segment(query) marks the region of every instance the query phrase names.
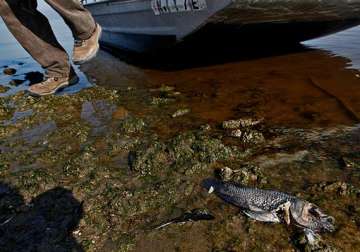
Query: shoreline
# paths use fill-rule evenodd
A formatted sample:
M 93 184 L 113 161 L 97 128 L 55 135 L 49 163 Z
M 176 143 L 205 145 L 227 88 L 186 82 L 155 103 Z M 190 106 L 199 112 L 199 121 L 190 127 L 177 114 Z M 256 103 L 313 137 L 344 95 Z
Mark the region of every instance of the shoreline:
M 0 232 L 0 244 L 8 251 L 34 249 L 76 251 L 310 251 L 318 249 L 353 251 L 360 246 L 360 175 L 360 127 L 356 115 L 360 113 L 360 71 L 347 69 L 348 59 L 329 55 L 326 51 L 298 48 L 294 51 L 286 50 L 244 59 L 234 53 L 230 59 L 221 56 L 209 65 L 203 55 L 190 57 L 183 55 L 184 59 L 196 64 L 189 66 L 164 62 L 160 66 L 127 63 L 103 51 L 90 63 L 83 65 L 80 70 L 84 73 L 81 84 L 55 96 L 35 98 L 26 95 L 23 91 L 30 82 L 26 74 L 41 71 L 31 60 L 12 64 L 18 73 L 6 77 L 0 64 L 0 82 L 6 85 L 13 79 L 26 80 L 12 95 L 0 98 Z M 316 204 L 336 218 L 337 232 L 325 235 L 317 248 L 308 247 L 299 229 L 282 225 L 271 225 L 250 220 L 235 207 L 207 194 L 201 187 L 201 180 L 216 176 L 225 168 L 236 171 L 230 180 L 251 187 L 283 191 Z M 203 209 L 215 216 L 213 220 L 175 224 L 159 230 L 152 228 L 195 209 Z M 233 127 L 234 120 L 259 121 L 255 125 Z

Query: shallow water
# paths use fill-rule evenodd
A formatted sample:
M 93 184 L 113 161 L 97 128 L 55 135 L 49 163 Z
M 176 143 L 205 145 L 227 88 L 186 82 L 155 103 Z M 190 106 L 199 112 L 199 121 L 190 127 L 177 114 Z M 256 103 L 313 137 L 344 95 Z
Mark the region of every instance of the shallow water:
M 26 90 L 31 83 L 31 80 L 27 80 L 26 74 L 30 72 L 37 73 L 43 73 L 43 70 L 16 41 L 10 33 L 9 33 L 2 20 L 0 20 L 0 67 L 5 66 L 12 67 L 18 70 L 17 74 L 11 77 L 2 75 L 0 77 L 0 84 L 6 87 L 12 88 L 6 93 L 0 93 L 0 97 L 14 94 L 20 91 Z M 42 2 L 40 2 L 40 10 L 47 15 L 52 25 L 54 31 L 58 39 L 69 54 L 71 54 L 73 43 L 73 41 L 71 33 L 59 16 Z M 59 95 L 66 93 L 71 94 L 92 86 L 91 82 L 87 78 L 76 66 L 75 69 L 79 76 L 80 80 L 78 84 L 65 89 L 63 92 L 59 93 Z M 22 85 L 16 86 L 10 85 L 8 84 L 11 79 L 16 79 L 25 80 Z M 38 81 L 41 76 L 35 74 L 35 78 L 32 81 Z
M 254 104 L 244 104 L 244 99 L 255 98 L 249 103 L 257 103 L 257 113 L 262 109 L 268 118 L 272 118 L 272 122 L 284 125 L 313 126 L 321 126 L 341 124 L 351 124 L 359 118 L 358 87 L 359 73 L 344 70 L 349 69 L 360 70 L 360 26 L 346 31 L 320 39 L 304 42 L 304 47 L 284 48 L 269 48 L 232 49 L 222 52 L 218 52 L 209 60 L 207 53 L 198 55 L 191 52 L 185 55 L 174 52 L 173 56 L 163 61 L 150 59 L 150 63 L 119 56 L 126 61 L 124 63 L 112 57 L 111 61 L 104 52 L 92 63 L 93 67 L 85 65 L 84 69 L 90 69 L 85 74 L 76 67 L 78 73 L 80 77 L 80 83 L 65 89 L 57 95 L 76 93 L 84 88 L 92 87 L 98 78 L 101 84 L 110 85 L 116 88 L 122 82 L 129 82 L 149 87 L 156 87 L 164 84 L 174 86 L 187 95 L 187 102 L 191 104 L 191 110 L 201 118 L 208 121 L 224 119 L 254 113 L 245 107 L 252 106 L 255 110 Z M 0 23 L 0 32 L 5 35 L 0 38 L 0 66 L 6 66 L 13 67 L 19 71 L 15 76 L 0 75 L 0 83 L 4 86 L 10 88 L 6 93 L 0 93 L 0 97 L 10 95 L 27 89 L 30 84 L 39 80 L 42 70 L 13 39 L 6 31 L 4 25 Z M 46 12 L 53 18 L 52 23 L 57 36 L 70 55 L 73 41 L 70 33 L 58 16 L 45 8 Z M 8 83 L 13 79 L 25 82 L 19 85 L 12 85 Z M 113 71 L 112 67 L 116 67 L 117 71 Z M 196 90 L 192 89 L 196 84 Z M 233 85 L 228 83 L 238 83 Z
M 329 36 L 322 38 L 305 42 L 304 41 L 304 45 L 319 49 L 326 50 L 334 56 L 341 56 L 349 60 L 348 64 L 348 68 L 360 70 L 360 49 L 359 51 L 360 44 L 360 39 L 359 41 L 360 33 L 360 27 L 356 27 L 346 31 Z
M 324 235 L 325 241 L 344 251 L 357 251 L 360 245 L 359 192 L 353 192 L 360 188 L 360 141 L 359 136 L 360 108 L 360 44 L 360 27 L 348 31 L 290 48 L 253 48 L 246 52 L 236 49 L 225 50 L 231 57 L 221 52 L 209 58 L 207 54 L 171 54 L 175 59 L 134 60 L 124 55 L 113 56 L 102 50 L 96 59 L 77 70 L 82 77 L 80 84 L 67 89 L 55 97 L 35 99 L 22 94 L 29 83 L 41 77 L 39 66 L 9 37 L 0 37 L 0 66 L 7 65 L 16 68 L 19 72 L 13 77 L 0 74 L 0 83 L 6 84 L 12 79 L 27 79 L 25 83 L 11 89 L 0 97 L 0 180 L 17 190 L 11 193 L 0 182 L 0 195 L 4 192 L 20 206 L 14 215 L 0 213 L 0 227 L 8 225 L 8 230 L 23 230 L 18 241 L 30 239 L 32 245 L 36 244 L 36 234 L 48 233 L 41 235 L 49 251 L 54 244 L 66 251 L 80 247 L 88 251 L 297 251 L 299 246 L 294 246 L 296 231 L 284 225 L 271 225 L 250 221 L 235 208 L 206 193 L 199 187 L 201 179 L 214 175 L 214 170 L 226 166 L 243 172 L 239 182 L 252 186 L 279 190 L 296 195 L 317 204 L 336 219 L 339 229 L 333 234 Z M 250 132 L 264 134 L 265 143 L 249 145 L 235 137 L 221 127 L 223 120 L 262 117 L 264 124 Z M 206 207 L 215 217 L 214 221 L 173 225 L 158 231 L 150 228 L 178 216 L 181 212 Z M 69 31 L 60 27 L 61 21 L 55 18 L 54 23 L 60 40 L 70 53 L 72 41 Z M 43 223 L 30 232 L 23 228 L 35 221 Z M 175 117 L 179 111 L 188 111 L 183 116 Z M 1 35 L 4 28 L 0 25 Z

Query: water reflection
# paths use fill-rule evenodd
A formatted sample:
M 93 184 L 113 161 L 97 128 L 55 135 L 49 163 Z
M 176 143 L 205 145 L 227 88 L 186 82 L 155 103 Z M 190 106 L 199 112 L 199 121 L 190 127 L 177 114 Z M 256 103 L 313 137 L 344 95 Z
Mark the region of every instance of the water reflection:
M 268 45 L 263 47 L 243 48 L 222 48 L 210 50 L 205 46 L 202 51 L 192 51 L 182 47 L 182 51 L 169 53 L 164 57 L 137 58 L 118 53 L 116 58 L 102 51 L 97 58 L 80 69 L 76 69 L 80 77 L 80 83 L 65 89 L 57 95 L 76 93 L 84 88 L 94 86 L 91 82 L 114 89 L 138 88 L 147 90 L 165 85 L 171 86 L 183 94 L 180 103 L 191 110 L 193 119 L 208 122 L 215 122 L 247 116 L 264 117 L 271 123 L 280 125 L 308 127 L 344 124 L 353 124 L 358 122 L 360 111 L 359 91 L 360 77 L 358 72 L 346 68 L 360 69 L 360 58 L 359 27 L 324 38 L 289 47 Z M 26 89 L 41 78 L 42 69 L 20 49 L 12 39 L 1 39 L 0 67 L 5 65 L 17 69 L 17 74 L 13 76 L 0 75 L 0 84 L 11 89 L 0 94 L 0 97 L 10 95 Z M 60 19 L 54 18 L 53 23 L 58 37 L 70 54 L 73 43 L 72 35 Z M 134 109 L 142 111 L 140 97 L 132 100 Z M 25 82 L 19 85 L 12 85 L 14 79 Z M 5 29 L 0 25 L 0 31 Z
M 334 55 L 339 56 L 345 57 L 349 60 L 348 64 L 348 68 L 360 70 L 360 27 L 356 27 L 346 31 L 328 36 L 320 39 L 308 41 L 303 44 L 305 45 L 314 48 L 325 50 Z
M 0 60 L 0 72 L 2 72 L 5 66 L 13 68 L 17 70 L 16 75 L 11 76 L 0 73 L 0 85 L 6 87 L 11 88 L 6 92 L 0 93 L 0 97 L 2 97 L 15 94 L 21 91 L 27 90 L 30 85 L 35 83 L 42 79 L 42 75 L 43 69 L 29 57 L 24 58 L 19 58 L 15 60 Z M 78 92 L 83 89 L 93 86 L 86 76 L 76 67 L 76 71 L 80 79 L 79 83 L 64 89 L 63 91 L 58 93 L 58 95 L 67 94 L 72 94 Z
M 194 120 L 212 123 L 245 117 L 264 117 L 268 122 L 278 125 L 303 127 L 328 126 L 342 124 L 351 125 L 358 122 L 360 112 L 359 91 L 360 78 L 357 71 L 345 70 L 348 60 L 340 57 L 333 57 L 324 51 L 298 47 L 293 51 L 286 50 L 270 57 L 256 57 L 252 59 L 215 63 L 211 65 L 199 65 L 195 67 L 183 68 L 181 64 L 178 68 L 161 63 L 166 67 L 143 67 L 130 66 L 107 53 L 103 52 L 90 64 L 86 64 L 82 69 L 88 74 L 95 77 L 98 85 L 119 89 L 125 89 L 129 86 L 140 88 L 151 89 L 165 85 L 173 87 L 182 94 L 178 101 L 177 105 L 191 109 Z M 140 112 L 144 110 L 137 99 L 137 105 L 133 107 Z M 231 56 L 237 56 L 234 52 Z

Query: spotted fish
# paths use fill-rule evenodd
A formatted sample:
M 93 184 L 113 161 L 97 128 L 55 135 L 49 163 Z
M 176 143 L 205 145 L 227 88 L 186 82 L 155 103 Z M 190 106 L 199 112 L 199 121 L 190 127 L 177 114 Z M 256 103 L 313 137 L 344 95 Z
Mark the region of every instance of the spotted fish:
M 256 220 L 264 222 L 271 222 L 275 223 L 286 222 L 289 226 L 291 223 L 308 231 L 315 233 L 328 232 L 332 232 L 335 230 L 334 223 L 334 218 L 325 214 L 315 205 L 309 202 L 300 199 L 294 196 L 281 192 L 270 190 L 265 190 L 254 188 L 243 187 L 234 183 L 224 182 L 214 179 L 207 179 L 202 182 L 202 184 L 210 193 L 214 192 L 219 197 L 225 201 L 238 207 L 249 217 Z

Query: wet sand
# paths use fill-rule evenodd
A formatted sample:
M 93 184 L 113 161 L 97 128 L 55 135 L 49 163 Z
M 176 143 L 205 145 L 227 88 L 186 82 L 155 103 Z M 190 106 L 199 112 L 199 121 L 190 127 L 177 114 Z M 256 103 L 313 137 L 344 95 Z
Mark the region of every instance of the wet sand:
M 37 247 L 40 239 L 44 249 L 61 248 L 65 250 L 88 251 L 307 251 L 300 242 L 301 230 L 281 224 L 265 224 L 250 220 L 236 208 L 207 193 L 199 186 L 202 179 L 216 176 L 217 170 L 225 166 L 242 172 L 232 180 L 245 185 L 284 191 L 315 203 L 336 219 L 337 229 L 335 233 L 323 235 L 325 246 L 321 249 L 337 249 L 341 251 L 357 251 L 360 245 L 360 207 L 359 203 L 360 191 L 360 127 L 360 80 L 356 52 L 360 47 L 349 48 L 354 59 L 336 56 L 328 51 L 297 46 L 290 48 L 269 48 L 227 49 L 210 56 L 206 53 L 192 52 L 171 54 L 164 58 L 135 60 L 123 55 L 114 56 L 102 50 L 97 58 L 82 67 L 83 77 L 81 83 L 55 96 L 37 99 L 28 96 L 22 91 L 41 75 L 27 73 L 41 71 L 29 58 L 3 60 L 0 64 L 18 69 L 15 76 L 0 75 L 0 82 L 11 89 L 0 98 L 0 206 L 5 210 L 0 213 L 0 230 L 5 234 L 0 241 L 8 251 Z M 215 220 L 171 225 L 159 231 L 152 228 L 193 208 L 206 208 L 215 216 Z M 241 130 L 264 138 L 233 137 L 231 132 L 222 127 L 223 121 L 242 118 L 264 119 L 260 126 Z M 12 230 L 20 230 L 16 246 L 8 242 Z M 26 79 L 17 88 L 7 83 L 14 79 Z M 35 228 L 32 223 L 43 223 Z

